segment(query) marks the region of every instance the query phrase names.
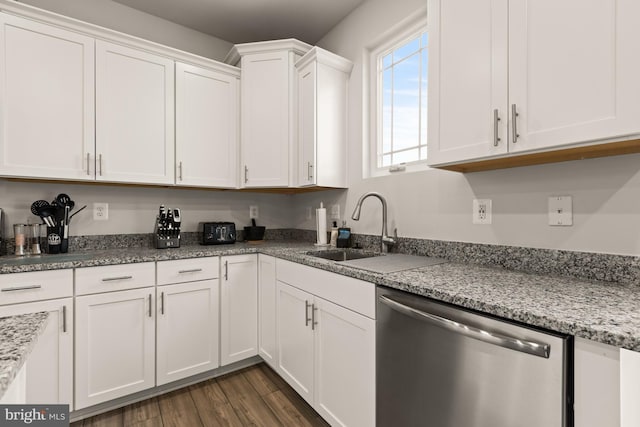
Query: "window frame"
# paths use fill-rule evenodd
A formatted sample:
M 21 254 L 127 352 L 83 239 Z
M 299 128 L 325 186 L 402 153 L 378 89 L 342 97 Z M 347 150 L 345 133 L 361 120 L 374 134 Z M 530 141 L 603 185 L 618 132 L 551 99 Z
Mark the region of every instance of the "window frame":
M 379 100 L 382 93 L 382 81 L 379 67 L 382 62 L 382 57 L 387 53 L 417 37 L 423 32 L 428 30 L 426 14 L 419 14 L 408 21 L 403 22 L 386 33 L 372 46 L 365 50 L 365 63 L 367 67 L 366 76 L 369 83 L 364 87 L 368 89 L 369 100 L 364 103 L 366 110 L 365 117 L 368 122 L 367 130 L 365 134 L 363 164 L 364 178 L 386 176 L 400 172 L 411 172 L 428 170 L 427 159 L 414 161 L 406 164 L 402 164 L 399 171 L 395 167 L 399 165 L 385 166 L 378 167 L 378 154 L 382 147 L 382 128 L 379 124 L 382 120 L 382 104 Z M 427 56 L 429 49 L 427 44 Z

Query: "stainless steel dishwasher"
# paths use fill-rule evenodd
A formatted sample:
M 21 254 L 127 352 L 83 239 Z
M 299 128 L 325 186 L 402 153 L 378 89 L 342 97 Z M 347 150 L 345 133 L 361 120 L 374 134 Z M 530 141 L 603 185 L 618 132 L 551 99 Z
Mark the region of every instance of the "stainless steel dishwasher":
M 573 427 L 572 342 L 571 337 L 541 331 L 472 312 L 400 291 L 379 287 L 377 291 L 377 427 Z

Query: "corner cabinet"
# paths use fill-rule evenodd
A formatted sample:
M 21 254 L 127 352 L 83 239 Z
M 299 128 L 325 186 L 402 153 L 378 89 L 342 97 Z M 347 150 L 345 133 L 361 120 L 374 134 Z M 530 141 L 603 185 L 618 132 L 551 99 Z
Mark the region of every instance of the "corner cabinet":
M 207 187 L 236 188 L 238 179 L 237 167 L 239 143 L 239 72 L 236 68 L 220 65 L 219 69 L 208 69 L 178 62 L 176 66 L 176 184 L 181 185 Z
M 304 54 L 311 49 L 311 45 L 292 39 L 236 45 L 226 60 L 233 64 L 240 63 L 242 75 L 241 84 L 241 183 L 241 187 L 251 188 L 262 187 L 287 187 L 295 185 L 296 179 L 290 171 L 290 166 L 296 163 L 297 149 L 296 127 L 297 121 L 296 74 L 294 64 Z
M 148 52 L 108 42 L 96 40 L 96 177 L 98 181 L 147 183 L 154 184 L 174 184 L 174 61 Z
M 299 149 L 298 162 L 298 186 L 307 186 L 346 187 L 347 127 L 347 84 L 353 64 L 348 60 L 315 46 L 296 63 L 298 102 L 298 145 Z
M 83 180 L 93 180 L 87 159 L 87 153 L 94 153 L 94 39 L 80 34 L 7 14 L 0 13 L 0 175 L 7 176 Z
M 221 292 L 220 315 L 220 331 L 221 367 L 248 358 L 258 354 L 258 281 L 257 258 L 256 254 L 221 256 Z
M 430 165 L 438 166 L 530 152 L 554 150 L 616 139 L 629 139 L 640 132 L 640 79 L 640 64 L 636 54 L 640 49 L 640 30 L 637 25 L 640 15 L 640 4 L 632 0 L 570 0 L 561 4 L 550 0 L 534 1 L 519 0 L 479 1 L 459 0 L 453 1 L 429 0 L 429 44 L 428 155 Z

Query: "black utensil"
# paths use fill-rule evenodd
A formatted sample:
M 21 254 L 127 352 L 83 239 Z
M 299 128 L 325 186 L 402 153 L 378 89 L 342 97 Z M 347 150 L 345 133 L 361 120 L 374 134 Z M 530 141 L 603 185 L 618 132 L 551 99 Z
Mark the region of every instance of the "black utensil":
M 85 205 L 71 215 L 69 217 L 67 221 L 66 220 L 67 225 L 71 219 L 72 218 L 77 214 L 83 210 L 88 206 L 86 205 Z
M 64 193 L 60 193 L 56 198 L 57 205 L 63 207 L 70 203 L 71 201 L 71 197 Z
M 48 202 L 44 200 L 38 200 L 34 202 L 33 202 L 31 206 L 31 213 L 37 216 L 40 216 L 38 209 L 42 207 L 49 206 L 50 206 Z

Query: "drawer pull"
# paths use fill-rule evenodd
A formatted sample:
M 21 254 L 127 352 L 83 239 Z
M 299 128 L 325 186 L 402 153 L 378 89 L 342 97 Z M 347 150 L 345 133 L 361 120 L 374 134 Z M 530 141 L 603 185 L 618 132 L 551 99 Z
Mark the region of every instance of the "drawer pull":
M 4 288 L 0 290 L 2 292 L 8 292 L 17 291 L 28 290 L 39 289 L 43 286 L 39 285 L 29 285 L 31 286 L 14 287 L 8 288 Z
M 65 333 L 67 332 L 66 323 L 66 305 L 64 305 L 62 307 L 62 311 L 63 323 L 62 325 L 63 333 Z
M 198 272 L 202 272 L 204 270 L 201 268 L 198 268 L 194 269 L 182 270 L 178 271 L 179 274 L 194 273 Z
M 164 292 L 161 292 L 161 314 L 164 315 Z
M 106 282 L 124 280 L 128 280 L 133 279 L 133 276 L 118 276 L 120 277 L 115 277 L 105 278 L 101 279 L 102 282 Z
M 148 317 L 152 318 L 152 294 L 149 294 L 148 298 L 149 306 L 148 313 Z
M 225 271 L 224 276 L 226 281 L 228 281 L 228 261 L 225 261 L 224 266 L 225 267 Z

